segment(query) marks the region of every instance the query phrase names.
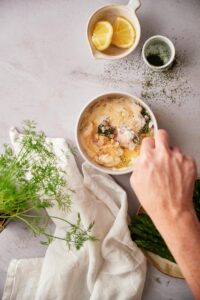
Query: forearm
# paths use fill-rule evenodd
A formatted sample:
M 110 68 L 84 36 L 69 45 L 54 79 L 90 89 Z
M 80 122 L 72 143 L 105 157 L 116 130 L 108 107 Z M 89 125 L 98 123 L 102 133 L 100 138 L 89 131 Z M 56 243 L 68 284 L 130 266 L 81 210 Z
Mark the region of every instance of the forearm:
M 154 138 L 146 138 L 143 140 L 139 157 L 135 164 L 134 171 L 131 177 L 131 184 L 136 194 L 142 205 L 160 232 L 180 267 L 184 276 L 197 300 L 200 300 L 200 224 L 195 214 L 192 203 L 194 184 L 197 174 L 197 170 L 195 162 L 191 157 L 185 155 L 176 147 L 172 147 L 167 132 L 163 130 L 159 130 Z
M 181 270 L 191 289 L 194 295 L 196 300 L 200 300 L 200 224 L 193 210 L 189 212 L 185 212 L 180 215 L 176 218 L 168 218 L 167 213 L 164 218 L 155 221 L 155 225 L 156 225 L 168 246 L 179 266 L 181 266 Z

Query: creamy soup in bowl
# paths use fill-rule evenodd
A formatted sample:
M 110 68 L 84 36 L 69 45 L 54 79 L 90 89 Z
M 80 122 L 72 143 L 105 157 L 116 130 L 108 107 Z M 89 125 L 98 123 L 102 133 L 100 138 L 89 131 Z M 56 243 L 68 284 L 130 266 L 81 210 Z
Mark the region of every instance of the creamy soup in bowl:
M 111 174 L 124 174 L 132 171 L 135 159 L 139 156 L 142 139 L 148 136 L 153 136 L 157 128 L 157 123 L 154 115 L 151 110 L 143 101 L 132 95 L 124 93 L 107 93 L 96 98 L 87 104 L 82 111 L 78 119 L 76 130 L 76 138 L 78 147 L 84 159 L 101 171 Z

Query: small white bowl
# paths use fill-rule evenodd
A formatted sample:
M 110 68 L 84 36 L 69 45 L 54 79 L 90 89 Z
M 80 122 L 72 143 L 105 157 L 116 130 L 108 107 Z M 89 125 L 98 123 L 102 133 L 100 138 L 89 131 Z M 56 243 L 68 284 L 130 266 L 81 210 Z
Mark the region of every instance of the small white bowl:
M 130 0 L 128 5 L 122 5 L 112 4 L 102 7 L 95 11 L 89 19 L 87 26 L 87 37 L 92 54 L 95 59 L 107 59 L 112 60 L 122 58 L 128 55 L 135 50 L 139 43 L 141 34 L 141 29 L 139 21 L 136 15 L 136 11 L 141 5 L 139 0 Z M 96 49 L 92 41 L 92 35 L 96 22 L 104 20 L 113 23 L 115 19 L 120 16 L 125 18 L 131 22 L 136 32 L 136 36 L 134 44 L 130 48 L 126 49 L 122 49 L 112 45 L 106 50 L 102 52 Z
M 158 128 L 158 127 L 156 119 L 152 111 L 148 105 L 140 99 L 128 93 L 120 92 L 110 92 L 108 93 L 99 95 L 90 101 L 84 106 L 79 115 L 77 120 L 76 127 L 76 131 L 75 135 L 77 147 L 81 154 L 84 159 L 85 160 L 95 168 L 103 172 L 108 174 L 119 175 L 126 174 L 132 172 L 133 168 L 133 165 L 128 167 L 129 168 L 117 169 L 113 170 L 106 167 L 101 166 L 98 164 L 92 161 L 90 157 L 87 155 L 82 146 L 80 141 L 79 134 L 79 129 L 80 123 L 84 114 L 88 109 L 91 106 L 95 103 L 98 102 L 107 97 L 109 98 L 122 97 L 130 99 L 139 104 L 146 109 L 150 116 L 153 123 L 154 129 L 154 135 Z
M 156 35 L 151 37 L 144 43 L 142 51 L 142 56 L 144 61 L 148 67 L 155 71 L 164 71 L 169 69 L 172 65 L 175 58 L 175 49 L 174 45 L 170 39 L 164 36 L 160 35 Z M 168 61 L 164 64 L 160 66 L 157 66 L 152 64 L 147 60 L 147 56 L 148 50 L 150 47 L 155 47 L 156 43 L 158 43 L 160 42 L 164 44 L 168 47 L 170 53 L 168 54 L 170 55 Z

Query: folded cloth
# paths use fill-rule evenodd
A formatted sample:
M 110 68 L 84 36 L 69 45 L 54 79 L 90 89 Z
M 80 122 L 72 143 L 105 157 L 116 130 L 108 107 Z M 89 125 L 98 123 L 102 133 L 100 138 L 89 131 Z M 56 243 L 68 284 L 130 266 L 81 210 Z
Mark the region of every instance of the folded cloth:
M 108 175 L 102 173 L 95 169 L 87 163 L 82 164 L 83 177 L 80 173 L 74 158 L 70 152 L 67 144 L 64 139 L 46 139 L 51 142 L 59 164 L 66 172 L 67 179 L 71 188 L 75 191 L 72 197 L 72 207 L 70 212 L 68 213 L 59 209 L 56 204 L 47 211 L 50 216 L 55 216 L 63 218 L 75 223 L 78 211 L 80 213 L 82 222 L 85 229 L 91 222 L 95 221 L 92 233 L 99 239 L 94 242 L 88 240 L 80 250 L 69 249 L 63 240 L 56 240 L 49 245 L 44 258 L 27 259 L 19 260 L 12 260 L 9 267 L 5 287 L 4 294 L 2 300 L 97 300 L 116 300 L 141 299 L 146 273 L 146 262 L 142 253 L 131 239 L 127 223 L 127 199 L 125 191 Z M 66 225 L 61 221 L 53 219 L 56 226 L 55 233 L 56 236 L 63 236 L 67 229 Z M 16 138 L 21 135 L 13 128 L 10 133 L 12 144 L 17 151 L 18 144 Z

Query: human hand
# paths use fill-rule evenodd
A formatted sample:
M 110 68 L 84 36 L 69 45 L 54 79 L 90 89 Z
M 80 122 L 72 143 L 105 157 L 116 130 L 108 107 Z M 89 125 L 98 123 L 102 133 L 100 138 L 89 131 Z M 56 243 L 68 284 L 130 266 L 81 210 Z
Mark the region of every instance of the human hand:
M 160 220 L 162 220 L 162 226 L 165 219 L 169 221 L 176 220 L 176 218 L 186 211 L 192 211 L 193 209 L 192 198 L 194 183 L 196 176 L 196 164 L 192 158 L 181 153 L 181 151 L 177 148 L 170 148 L 169 136 L 165 130 L 159 130 L 154 139 L 153 137 L 145 138 L 142 143 L 140 156 L 136 162 L 135 167 L 130 180 L 131 185 L 137 196 L 141 204 L 157 226 L 160 227 Z
M 135 165 L 134 171 L 130 179 L 132 187 L 142 205 L 160 232 L 173 255 L 190 287 L 196 300 L 200 300 L 200 285 L 199 281 L 200 273 L 199 265 L 200 259 L 200 224 L 193 207 L 192 199 L 194 184 L 197 172 L 194 160 L 191 157 L 183 155 L 178 148 L 170 148 L 169 136 L 165 130 L 159 130 L 154 138 L 145 138 L 142 143 L 140 156 Z

